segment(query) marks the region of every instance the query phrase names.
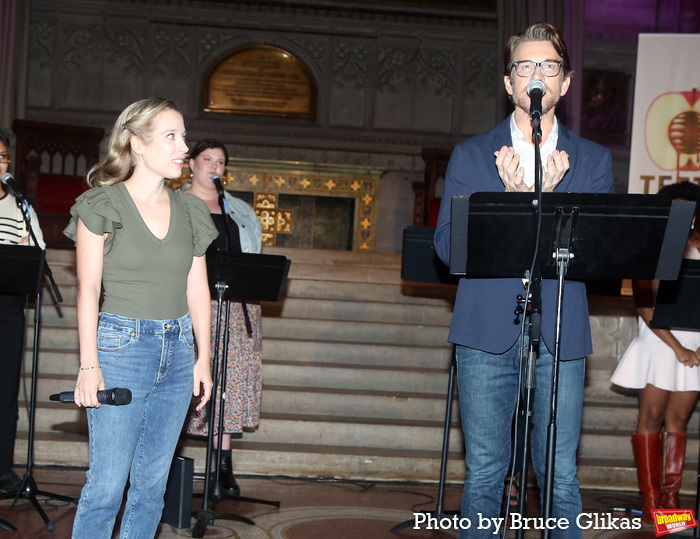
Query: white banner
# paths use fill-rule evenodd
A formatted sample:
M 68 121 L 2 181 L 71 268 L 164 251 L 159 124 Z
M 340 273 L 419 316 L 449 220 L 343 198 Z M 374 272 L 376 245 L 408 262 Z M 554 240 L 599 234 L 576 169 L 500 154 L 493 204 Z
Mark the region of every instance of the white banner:
M 698 58 L 700 47 L 700 34 L 640 34 L 639 39 L 633 115 L 628 193 L 656 193 L 664 185 L 686 180 L 693 181 L 700 184 L 700 72 Z

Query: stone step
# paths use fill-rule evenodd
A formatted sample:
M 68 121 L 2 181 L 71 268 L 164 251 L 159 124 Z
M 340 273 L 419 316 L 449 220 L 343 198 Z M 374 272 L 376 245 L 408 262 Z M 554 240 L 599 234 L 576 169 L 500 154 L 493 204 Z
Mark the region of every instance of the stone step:
M 580 458 L 605 459 L 623 459 L 632 462 L 634 458 L 631 441 L 632 430 L 584 428 L 582 430 L 578 453 Z M 689 462 L 698 462 L 696 457 L 700 448 L 700 444 L 697 433 L 689 433 L 686 450 Z
M 284 444 L 280 443 L 262 444 L 234 440 L 233 457 L 235 472 L 240 475 L 283 475 L 293 477 L 404 481 L 409 477 L 413 481 L 436 482 L 439 477 L 441 462 L 440 451 L 401 450 L 383 451 L 372 448 L 337 446 L 316 446 L 301 444 Z M 86 467 L 88 462 L 88 450 L 87 435 L 70 435 L 40 434 L 34 438 L 34 465 Z M 182 439 L 177 454 L 194 459 L 195 471 L 202 474 L 205 465 L 206 445 L 204 440 L 186 440 Z M 446 471 L 448 481 L 462 483 L 465 471 L 463 456 L 458 453 L 449 453 Z M 27 434 L 20 433 L 17 440 L 15 455 L 15 466 L 20 469 L 26 463 L 27 447 Z
M 271 443 L 267 444 L 248 442 L 245 438 L 232 443 L 234 468 L 237 475 L 282 475 L 294 477 L 322 477 L 355 480 L 409 480 L 436 484 L 439 478 L 442 454 L 437 451 L 382 451 L 372 448 Z M 617 490 L 638 494 L 637 476 L 633 461 L 627 460 L 579 458 L 578 478 L 582 488 L 595 489 L 610 489 L 613 484 Z M 88 459 L 87 434 L 61 434 L 39 433 L 34 440 L 34 465 L 86 467 Z M 195 473 L 204 473 L 206 449 L 205 439 L 181 439 L 177 454 L 194 459 Z M 448 452 L 445 482 L 458 485 L 463 483 L 465 470 L 462 452 Z M 697 464 L 688 461 L 684 470 L 681 494 L 692 496 L 697 492 Z M 18 433 L 14 464 L 20 469 L 25 465 L 28 450 L 26 433 Z
M 265 252 L 286 255 L 292 262 L 283 303 L 263 302 L 263 341 L 264 389 L 261 427 L 233 442 L 237 473 L 347 478 L 434 481 L 438 479 L 448 377 L 452 346 L 446 342 L 456 288 L 403 282 L 400 277 L 401 256 L 376 253 L 349 253 L 276 248 Z M 629 436 L 636 423 L 637 401 L 634 394 L 615 391 L 608 379 L 635 330 L 628 320 L 633 304 L 611 312 L 593 300 L 591 321 L 595 343 L 595 355 L 587 359 L 585 397 L 579 478 L 583 487 L 609 487 L 611 477 L 620 488 L 636 491 L 636 474 Z M 73 389 L 78 361 L 75 305 L 77 294 L 74 251 L 49 251 L 48 258 L 64 301 L 54 305 L 51 289 L 43 288 L 36 418 L 36 464 L 87 465 L 87 435 L 84 409 L 47 401 L 50 394 Z M 461 483 L 465 474 L 457 398 L 453 399 L 447 480 Z M 196 466 L 203 468 L 205 443 L 202 439 L 182 439 L 182 451 L 196 456 Z M 27 411 L 22 405 L 16 462 L 22 462 L 26 453 Z M 28 312 L 28 344 L 25 362 L 25 377 L 31 373 L 33 314 Z M 691 421 L 688 449 L 690 455 L 698 450 L 698 426 Z M 685 475 L 683 488 L 694 487 L 692 473 Z
M 311 342 L 299 339 L 282 339 L 270 338 L 263 341 L 263 365 L 270 361 L 281 364 L 307 363 L 322 367 L 327 365 L 337 367 L 347 366 L 356 367 L 366 366 L 375 368 L 404 369 L 423 369 L 448 371 L 452 356 L 452 347 L 447 343 L 440 347 L 376 344 L 343 342 Z M 79 365 L 78 347 L 73 348 L 40 348 L 38 356 L 39 366 L 39 375 L 74 375 Z M 30 373 L 32 369 L 33 351 L 27 348 L 24 361 L 26 373 Z
M 351 421 L 410 423 L 421 428 L 430 422 L 432 428 L 443 425 L 446 400 L 445 391 L 433 394 L 427 393 L 390 392 L 386 390 L 349 389 L 278 386 L 265 383 L 262 408 L 264 417 L 283 413 L 285 421 L 292 423 L 300 421 L 304 427 L 293 427 L 307 440 L 309 436 L 317 436 L 311 432 L 320 427 L 330 432 L 334 427 L 315 422 L 319 417 L 329 422 L 344 423 Z M 583 430 L 579 452 L 581 456 L 596 458 L 632 458 L 629 438 L 635 427 L 637 410 L 631 403 L 623 407 L 616 404 L 608 405 L 604 403 L 587 401 L 584 406 L 583 421 Z M 49 394 L 72 390 L 74 377 L 52 378 L 42 377 L 38 380 L 36 424 L 37 431 L 56 431 L 55 425 L 78 423 L 82 411 L 72 406 L 48 402 Z M 694 454 L 698 432 L 697 425 L 691 424 L 689 431 L 688 453 Z M 455 396 L 453 400 L 452 423 L 459 424 L 458 402 Z M 19 429 L 27 429 L 26 412 L 23 404 Z
M 278 414 L 284 414 L 283 419 L 290 422 L 323 420 L 329 422 L 346 423 L 350 421 L 361 421 L 402 425 L 409 424 L 420 426 L 443 425 L 446 402 L 444 395 L 394 394 L 379 392 L 371 393 L 367 392 L 301 388 L 266 386 L 263 392 L 262 413 L 265 418 Z M 72 404 L 49 402 L 50 394 L 73 390 L 74 380 L 58 381 L 51 385 L 41 379 L 37 385 L 37 406 L 35 416 L 35 429 L 48 432 L 55 430 L 57 424 L 76 422 L 83 411 Z M 23 401 L 18 428 L 26 430 L 28 426 L 27 407 Z M 299 435 L 306 436 L 320 425 L 312 422 L 303 428 Z M 459 421 L 458 406 L 455 398 L 452 418 L 456 425 Z
M 344 417 L 319 414 L 307 415 L 295 411 L 270 413 L 263 410 L 260 426 L 253 432 L 245 435 L 246 440 L 257 443 L 307 444 L 316 446 L 337 445 L 372 447 L 381 449 L 435 450 L 441 448 L 443 425 L 441 421 L 419 420 L 385 417 Z M 88 432 L 85 410 L 71 404 L 51 403 L 38 403 L 35 415 L 35 432 L 75 434 Z M 451 450 L 460 451 L 462 447 L 461 431 L 455 422 L 452 431 L 450 445 Z M 22 409 L 17 430 L 24 432 L 28 431 L 27 409 Z
M 335 342 L 359 342 L 369 344 L 390 344 L 399 343 L 403 345 L 418 346 L 441 346 L 447 343 L 448 330 L 445 326 L 399 324 L 388 322 L 373 322 L 339 321 L 316 319 L 284 319 L 268 318 L 263 326 L 263 342 L 267 336 L 282 339 L 303 336 L 305 340 L 316 342 L 330 341 Z
M 390 283 L 377 283 L 367 282 L 359 286 L 354 282 L 345 282 L 301 279 L 297 278 L 289 278 L 285 292 L 285 298 L 322 298 L 334 300 L 346 300 L 387 302 L 409 304 L 442 305 L 444 304 L 453 305 L 457 286 L 419 284 L 402 282 Z
M 447 344 L 440 347 L 377 346 L 369 344 L 341 343 L 309 343 L 305 341 L 278 340 L 271 338 L 263 343 L 263 365 L 266 382 L 275 385 L 300 385 L 308 384 L 312 387 L 346 387 L 350 389 L 375 389 L 385 387 L 389 390 L 419 391 L 423 387 L 427 392 L 438 393 L 446 390 L 448 369 L 451 358 L 451 347 Z M 623 393 L 617 388 L 613 389 L 609 383 L 610 371 L 592 368 L 594 362 L 589 361 L 587 365 L 585 395 L 587 406 L 598 400 L 608 408 L 610 413 L 601 417 L 603 421 L 616 422 L 619 413 L 625 413 L 622 427 L 629 428 L 630 412 L 620 412 L 616 406 L 626 411 L 637 406 L 636 391 Z M 39 375 L 59 375 L 74 376 L 78 365 L 78 354 L 77 349 L 41 349 L 39 355 Z M 28 347 L 25 357 L 25 372 L 31 373 L 33 354 Z M 695 424 L 691 422 L 689 429 L 695 428 Z
M 452 304 L 446 301 L 437 303 L 423 302 L 388 301 L 382 295 L 374 298 L 361 299 L 349 298 L 337 299 L 322 297 L 286 297 L 282 303 L 263 302 L 263 320 L 270 318 L 339 320 L 377 322 L 389 321 L 402 324 L 417 324 L 440 325 L 449 327 L 452 313 Z M 43 325 L 75 328 L 77 324 L 76 301 L 69 302 L 64 295 L 64 302 L 60 303 L 47 302 L 46 298 L 42 299 L 41 321 Z M 31 306 L 27 311 L 27 326 L 34 326 L 34 310 Z M 66 287 L 70 290 L 77 294 L 77 287 Z
M 293 298 L 287 297 L 283 303 L 263 306 L 263 329 L 267 319 L 310 319 L 375 322 L 389 322 L 414 326 L 419 325 L 425 325 L 449 327 L 452 314 L 452 306 L 447 304 L 439 305 L 430 305 L 414 304 L 409 306 L 404 303 L 396 303 L 362 300 L 303 298 Z
M 408 307 L 413 306 L 433 307 L 439 309 L 444 309 L 451 313 L 456 292 L 456 287 L 437 285 L 425 285 L 392 283 L 365 283 L 360 286 L 353 282 L 320 281 L 289 278 L 282 302 L 263 302 L 264 309 L 268 309 L 274 313 L 275 309 L 284 308 L 289 300 L 299 299 L 304 300 L 320 299 L 320 300 L 398 304 Z M 51 288 L 45 285 L 42 289 L 42 317 L 45 317 L 63 308 L 75 307 L 77 300 L 77 285 L 74 280 L 63 282 L 58 284 L 62 299 L 61 303 L 57 301 Z
M 449 373 L 442 369 L 415 368 L 401 367 L 396 368 L 353 365 L 320 364 L 296 362 L 282 362 L 275 360 L 263 360 L 264 386 L 289 386 L 299 388 L 303 387 L 316 389 L 339 388 L 347 390 L 422 393 L 441 395 L 445 398 L 448 387 Z
M 445 342 L 442 347 L 430 346 L 395 344 L 384 344 L 380 346 L 375 343 L 352 342 L 310 341 L 297 338 L 280 338 L 272 337 L 263 341 L 263 357 L 279 361 L 306 362 L 329 364 L 383 366 L 394 368 L 404 366 L 410 368 L 419 368 L 423 367 L 448 369 L 452 358 L 452 347 L 449 343 Z
M 409 346 L 441 346 L 447 344 L 448 328 L 443 326 L 396 324 L 385 322 L 371 322 L 286 319 L 267 318 L 263 326 L 263 342 L 266 338 L 291 339 L 303 336 L 307 342 L 348 342 L 380 345 L 398 343 Z M 78 349 L 78 330 L 55 326 L 44 325 L 40 327 L 39 341 L 40 349 L 47 348 Z M 27 328 L 27 343 L 33 343 L 34 329 L 33 325 Z

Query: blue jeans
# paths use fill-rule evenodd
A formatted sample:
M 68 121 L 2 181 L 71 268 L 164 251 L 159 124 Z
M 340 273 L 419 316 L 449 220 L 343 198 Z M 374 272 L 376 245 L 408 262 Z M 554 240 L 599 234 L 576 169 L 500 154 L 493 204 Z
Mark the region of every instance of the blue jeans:
M 89 468 L 74 522 L 72 538 L 77 539 L 107 539 L 111 537 L 116 516 L 120 509 L 127 478 L 130 484 L 120 532 L 120 538 L 148 539 L 154 537 L 161 517 L 167 480 L 174 452 L 191 399 L 193 382 L 194 346 L 190 314 L 174 320 L 142 320 L 101 313 L 97 336 L 98 357 L 107 388 L 122 387 L 132 390 L 131 404 L 120 406 L 105 405 L 87 409 L 89 432 Z
M 508 472 L 511 453 L 511 426 L 519 392 L 520 342 L 504 354 L 496 355 L 462 346 L 456 346 L 460 411 L 465 440 L 467 471 L 462 503 L 462 518 L 470 518 L 471 526 L 460 534 L 461 539 L 476 537 L 494 537 L 493 520 L 489 529 L 479 529 L 480 518 L 499 518 L 505 479 Z M 570 538 L 581 537 L 581 531 L 576 525 L 576 519 L 581 512 L 581 501 L 577 477 L 576 456 L 580 433 L 583 399 L 585 359 L 560 362 L 556 424 L 557 424 L 552 517 L 568 519 L 569 529 L 554 529 L 550 535 L 554 538 Z M 531 432 L 531 456 L 539 487 L 544 492 L 547 433 L 550 417 L 551 376 L 553 357 L 542 342 L 536 364 L 536 386 L 534 390 Z

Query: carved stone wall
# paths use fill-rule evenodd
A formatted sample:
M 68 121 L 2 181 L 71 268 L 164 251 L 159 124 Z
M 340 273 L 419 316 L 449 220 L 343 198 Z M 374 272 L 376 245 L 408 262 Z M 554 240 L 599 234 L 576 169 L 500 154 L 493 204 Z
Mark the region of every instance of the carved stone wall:
M 291 1 L 282 2 L 167 0 L 31 0 L 27 46 L 25 118 L 34 120 L 101 127 L 109 131 L 117 114 L 129 103 L 155 94 L 173 99 L 183 110 L 190 141 L 210 137 L 221 139 L 235 158 L 376 167 L 385 171 L 378 185 L 376 250 L 399 252 L 403 228 L 412 223 L 412 183 L 423 178 L 424 165 L 420 155 L 424 147 L 451 149 L 457 141 L 495 125 L 495 84 L 499 83 L 495 13 L 439 8 L 428 4 L 410 9 L 365 7 L 342 10 L 324 2 L 314 7 Z M 307 67 L 317 89 L 315 118 L 274 118 L 204 112 L 204 80 L 209 70 L 234 49 L 252 45 L 269 45 L 289 51 Z
M 417 17 L 371 14 L 359 19 L 348 11 L 330 12 L 317 9 L 271 8 L 244 2 L 180 2 L 93 0 L 63 2 L 32 0 L 29 36 L 27 113 L 36 119 L 103 123 L 130 102 L 151 95 L 164 95 L 176 101 L 187 113 L 189 131 L 221 134 L 245 140 L 246 135 L 313 141 L 332 141 L 347 148 L 370 145 L 408 149 L 429 145 L 450 147 L 460 137 L 481 131 L 494 123 L 495 108 L 493 87 L 497 80 L 495 19 L 482 16 L 472 19 L 431 18 L 429 10 Z M 203 112 L 202 81 L 208 69 L 233 49 L 251 44 L 269 44 L 291 52 L 308 67 L 319 89 L 316 121 L 281 122 L 241 118 L 222 118 Z
M 253 159 L 380 167 L 385 171 L 379 184 L 377 250 L 400 251 L 402 229 L 412 223 L 413 203 L 412 183 L 424 181 L 424 164 L 420 154 L 425 147 L 449 151 L 457 141 L 493 126 L 497 122 L 496 90 L 502 83 L 498 43 L 497 2 L 470 0 L 446 2 L 377 2 L 276 0 L 27 0 L 29 16 L 16 22 L 29 25 L 17 32 L 28 41 L 18 44 L 24 58 L 11 75 L 19 92 L 17 117 L 39 121 L 100 127 L 109 130 L 118 112 L 133 101 L 153 95 L 167 96 L 184 110 L 190 141 L 212 136 L 223 141 L 233 156 Z M 233 50 L 252 45 L 271 45 L 288 51 L 305 64 L 316 86 L 316 115 L 314 119 L 255 117 L 203 112 L 203 80 L 211 67 Z M 607 2 L 596 0 L 582 23 L 586 35 L 585 68 L 633 74 L 637 43 L 621 31 L 628 23 L 627 19 L 606 24 L 607 33 L 614 30 L 614 39 L 593 33 L 585 26 L 592 13 L 599 16 Z M 612 145 L 617 189 L 625 191 L 630 146 L 623 144 Z

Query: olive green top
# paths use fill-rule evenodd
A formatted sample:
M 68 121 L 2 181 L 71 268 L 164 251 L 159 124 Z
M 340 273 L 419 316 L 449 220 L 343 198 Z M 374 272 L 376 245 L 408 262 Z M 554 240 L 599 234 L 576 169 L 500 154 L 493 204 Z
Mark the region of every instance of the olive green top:
M 99 235 L 105 234 L 103 277 L 104 298 L 101 310 L 116 315 L 134 318 L 160 320 L 180 318 L 188 312 L 186 293 L 188 276 L 194 256 L 202 256 L 211 242 L 218 234 L 205 203 L 195 196 L 168 189 L 170 200 L 170 220 L 167 235 L 162 239 L 157 238 L 148 228 L 124 184 L 120 183 L 90 189 L 77 198 L 71 210 L 72 219 L 63 233 L 75 242 L 78 219 L 82 220 L 88 230 Z

